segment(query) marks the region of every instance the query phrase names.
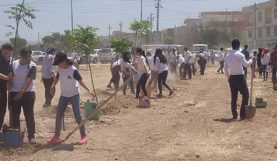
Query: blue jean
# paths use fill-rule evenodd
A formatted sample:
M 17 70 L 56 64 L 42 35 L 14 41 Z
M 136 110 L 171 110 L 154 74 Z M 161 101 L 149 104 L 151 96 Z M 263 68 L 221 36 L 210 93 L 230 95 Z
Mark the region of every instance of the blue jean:
M 75 119 L 78 124 L 80 124 L 82 121 L 82 117 L 80 113 L 80 108 L 79 104 L 80 102 L 80 98 L 79 94 L 72 97 L 68 97 L 60 96 L 59 102 L 56 114 L 56 123 L 55 132 L 55 136 L 58 137 L 60 136 L 60 134 L 62 123 L 62 117 L 63 117 L 68 104 L 71 102 Z M 85 126 L 84 125 L 80 127 L 80 133 L 82 137 L 85 136 L 86 136 L 85 130 Z

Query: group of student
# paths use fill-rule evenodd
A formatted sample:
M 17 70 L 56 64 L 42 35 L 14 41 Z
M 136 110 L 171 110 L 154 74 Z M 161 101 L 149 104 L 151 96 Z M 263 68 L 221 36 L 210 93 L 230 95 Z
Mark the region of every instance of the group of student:
M 9 44 L 5 44 L 1 46 L 0 59 L 0 131 L 2 127 L 8 104 L 10 116 L 10 128 L 15 129 L 20 129 L 20 118 L 21 110 L 22 108 L 26 120 L 28 137 L 30 143 L 36 143 L 35 132 L 35 125 L 34 106 L 36 99 L 36 92 L 35 82 L 37 70 L 36 65 L 32 60 L 32 51 L 28 49 L 23 49 L 20 51 L 18 60 L 12 60 L 13 50 L 13 46 Z M 92 93 L 82 81 L 82 77 L 78 71 L 74 66 L 72 60 L 68 59 L 66 54 L 62 52 L 57 52 L 56 48 L 49 48 L 46 55 L 43 60 L 42 69 L 42 78 L 45 88 L 45 102 L 44 107 L 50 106 L 55 93 L 55 87 L 60 79 L 61 93 L 56 114 L 55 135 L 47 141 L 50 143 L 58 143 L 62 141 L 60 138 L 60 132 L 62 124 L 62 119 L 69 103 L 71 103 L 73 110 L 76 122 L 81 123 L 82 119 L 80 111 L 80 104 L 79 85 L 81 85 L 88 93 L 91 97 L 94 97 L 94 93 Z M 88 140 L 86 136 L 85 128 L 83 125 L 80 129 L 81 138 L 79 144 L 86 144 Z M 57 66 L 57 71 L 53 70 L 53 66 Z
M 112 76 L 111 80 L 107 86 L 109 88 L 113 87 L 110 85 L 114 84 L 114 88 L 118 90 L 120 79 L 120 73 L 122 73 L 122 78 L 126 85 L 123 88 L 123 94 L 126 95 L 127 85 L 129 85 L 132 94 L 135 94 L 135 98 L 139 99 L 142 95 L 144 100 L 149 100 L 149 94 L 147 88 L 147 86 L 152 89 L 156 89 L 158 83 L 158 89 L 159 93 L 156 97 L 163 97 L 163 91 L 162 86 L 165 86 L 169 91 L 170 96 L 174 94 L 173 88 L 172 90 L 167 83 L 168 69 L 168 63 L 166 58 L 163 53 L 162 49 L 157 49 L 153 55 L 151 52 L 146 53 L 141 48 L 137 48 L 132 50 L 132 52 L 128 52 L 122 53 L 122 57 L 114 53 L 113 59 L 111 63 L 111 70 Z M 130 82 L 127 84 L 125 83 L 126 81 Z

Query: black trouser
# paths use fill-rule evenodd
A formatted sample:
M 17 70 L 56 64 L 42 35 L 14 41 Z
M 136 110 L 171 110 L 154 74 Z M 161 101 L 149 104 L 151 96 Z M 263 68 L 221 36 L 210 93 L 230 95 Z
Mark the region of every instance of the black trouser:
M 262 65 L 259 63 L 257 63 L 259 74 L 260 78 L 262 75 Z
M 206 63 L 200 63 L 200 74 L 203 75 L 205 74 Z
M 135 93 L 133 80 L 132 78 L 129 82 L 130 90 L 131 88 L 131 93 L 134 94 Z M 126 95 L 126 92 L 128 84 L 126 84 L 123 88 L 123 94 Z M 122 79 L 123 78 L 124 83 L 129 79 L 127 78 L 131 77 L 133 76 L 128 76 L 130 77 L 126 76 L 124 77 L 123 75 Z
M 196 71 L 195 64 L 193 63 L 191 64 L 192 68 L 192 72 L 195 77 Z
M 121 68 L 119 64 L 118 66 L 111 68 L 112 77 L 109 84 L 110 86 L 113 82 L 114 85 L 114 88 L 117 89 L 119 88 L 120 78 L 120 68 Z
M 159 93 L 162 94 L 162 85 L 163 85 L 170 91 L 172 91 L 170 87 L 168 86 L 166 82 L 168 74 L 168 71 L 164 71 L 158 75 L 158 81 Z
M 183 73 L 184 75 L 183 71 L 184 67 L 184 63 L 180 64 L 180 65 L 179 69 L 180 75 L 181 80 L 183 77 Z
M 276 76 L 277 70 L 277 65 L 275 68 L 273 65 L 272 70 L 272 81 L 274 86 L 276 86 L 277 80 Z
M 238 92 L 240 92 L 242 96 L 242 100 L 240 114 L 240 118 L 245 118 L 245 106 L 248 105 L 249 99 L 249 93 L 246 80 L 244 75 L 231 75 L 229 79 L 229 83 L 231 91 L 231 107 L 232 113 L 234 118 L 237 118 L 238 115 L 237 110 L 237 106 Z
M 7 106 L 7 91 L 3 90 L 5 91 L 0 91 L 0 131 L 2 128 L 6 112 Z
M 145 73 L 140 77 L 140 78 L 137 84 L 136 93 L 136 98 L 140 98 L 139 97 L 140 92 L 141 88 L 144 94 L 144 96 L 148 96 L 147 91 L 145 85 L 146 87 L 147 80 L 149 76 Z
M 190 80 L 192 77 L 191 65 L 189 64 L 184 64 L 184 74 L 183 78 L 186 79 L 186 75 L 188 74 Z
M 20 120 L 21 108 L 22 106 L 23 110 L 27 126 L 28 137 L 29 139 L 33 139 L 35 136 L 35 127 L 34 110 L 35 96 L 35 92 L 25 92 L 22 97 L 19 101 L 14 101 L 15 96 L 19 93 L 16 92 L 11 92 L 9 95 L 9 102 L 12 109 L 13 120 L 12 121 L 12 128 L 19 129 L 20 129 Z
M 220 68 L 217 70 L 218 74 L 221 70 L 221 73 L 225 73 L 223 71 L 224 65 L 224 61 L 220 61 Z
M 51 87 L 54 81 L 54 79 L 52 78 L 48 79 L 42 79 L 45 89 L 45 105 L 51 105 L 51 100 L 52 102 L 53 97 L 50 92 Z
M 262 65 L 261 67 L 262 71 L 263 79 L 266 80 L 268 79 L 268 72 L 266 71 L 267 69 L 267 65 Z

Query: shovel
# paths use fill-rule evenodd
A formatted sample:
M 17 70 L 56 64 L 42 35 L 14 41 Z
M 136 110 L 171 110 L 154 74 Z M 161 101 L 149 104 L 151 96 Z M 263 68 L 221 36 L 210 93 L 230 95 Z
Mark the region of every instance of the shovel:
M 254 117 L 256 113 L 256 107 L 252 105 L 252 101 L 253 97 L 252 99 L 253 91 L 253 83 L 254 77 L 255 65 L 255 61 L 253 61 L 251 75 L 251 82 L 250 97 L 250 104 L 246 106 L 245 107 L 245 117 L 246 119 L 250 119 L 254 118 Z

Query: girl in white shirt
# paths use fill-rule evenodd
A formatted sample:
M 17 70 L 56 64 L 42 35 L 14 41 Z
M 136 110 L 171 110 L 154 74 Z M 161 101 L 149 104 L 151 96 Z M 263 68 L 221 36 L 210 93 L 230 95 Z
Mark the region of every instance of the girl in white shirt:
M 60 79 L 61 91 L 61 93 L 56 114 L 56 118 L 55 133 L 54 137 L 49 139 L 47 143 L 55 143 L 53 144 L 60 143 L 62 140 L 58 137 L 60 137 L 60 132 L 62 124 L 62 117 L 63 117 L 66 110 L 68 104 L 71 102 L 76 122 L 79 124 L 82 122 L 82 118 L 80 112 L 80 106 L 79 84 L 85 89 L 91 97 L 94 97 L 94 94 L 90 92 L 86 85 L 82 82 L 82 78 L 80 74 L 73 64 L 73 62 L 67 58 L 67 54 L 61 52 L 56 55 L 55 60 L 53 65 L 58 66 L 57 75 L 52 86 L 51 90 L 53 94 L 53 92 L 57 83 Z M 80 133 L 81 135 L 80 144 L 86 144 L 88 140 L 87 139 L 85 131 L 85 127 L 84 125 L 80 127 Z
M 155 53 L 154 59 L 154 63 L 158 70 L 159 76 L 158 74 L 158 79 L 159 93 L 158 97 L 163 97 L 162 92 L 162 85 L 163 85 L 170 91 L 169 96 L 173 95 L 174 93 L 174 91 L 168 86 L 166 82 L 168 74 L 168 69 L 167 60 L 165 56 L 163 55 L 162 50 L 163 49 L 157 49 Z
M 141 48 L 137 48 L 136 51 L 136 52 L 138 56 L 138 66 L 137 71 L 139 76 L 139 80 L 137 84 L 136 91 L 136 97 L 138 100 L 140 93 L 141 88 L 145 97 L 145 99 L 148 99 L 148 95 L 147 92 L 146 87 L 145 87 L 150 74 L 149 74 L 147 65 L 147 61 L 145 53 Z
M 131 62 L 131 54 L 130 52 L 126 52 L 122 54 L 121 69 L 122 76 L 124 83 L 131 77 L 134 72 L 136 73 L 136 71 L 132 65 Z M 135 94 L 134 85 L 133 79 L 132 78 L 129 82 L 129 84 L 131 91 L 132 94 Z M 123 94 L 126 95 L 127 85 L 123 87 Z
M 269 49 L 264 49 L 264 52 L 261 57 L 261 61 L 262 67 L 261 65 L 262 71 L 262 73 L 264 81 L 267 81 L 268 76 L 267 67 L 270 61 L 270 58 Z

